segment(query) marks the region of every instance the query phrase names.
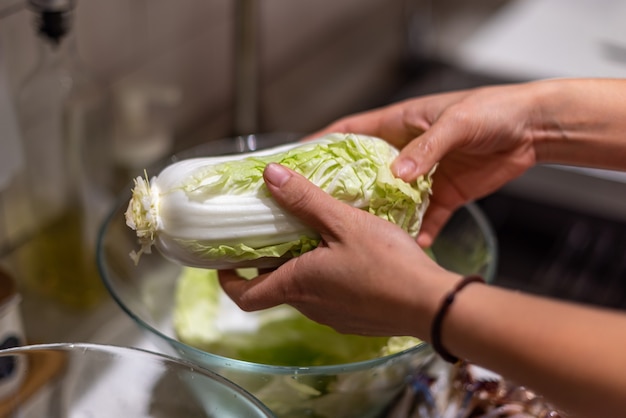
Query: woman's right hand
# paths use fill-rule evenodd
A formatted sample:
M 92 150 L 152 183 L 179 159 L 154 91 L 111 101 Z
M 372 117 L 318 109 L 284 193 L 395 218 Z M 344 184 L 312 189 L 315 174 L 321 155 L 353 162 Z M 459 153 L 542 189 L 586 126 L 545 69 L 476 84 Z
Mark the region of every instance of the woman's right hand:
M 220 282 L 225 292 L 244 310 L 259 310 L 282 304 L 290 304 L 315 321 L 332 327 L 342 333 L 383 336 L 410 335 L 427 340 L 433 315 L 445 293 L 460 279 L 459 275 L 441 267 L 420 248 L 408 233 L 393 223 L 333 198 L 301 175 L 277 164 L 269 164 L 263 172 L 267 187 L 278 204 L 320 234 L 321 242 L 316 248 L 290 260 L 275 270 L 262 273 L 252 280 L 243 279 L 234 271 L 220 271 Z

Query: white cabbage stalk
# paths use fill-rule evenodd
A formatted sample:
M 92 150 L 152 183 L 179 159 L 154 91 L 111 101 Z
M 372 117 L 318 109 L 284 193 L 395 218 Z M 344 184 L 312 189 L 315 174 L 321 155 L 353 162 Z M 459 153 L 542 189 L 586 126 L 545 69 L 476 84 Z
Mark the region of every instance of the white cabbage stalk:
M 149 253 L 154 245 L 166 257 L 185 265 L 205 268 L 274 267 L 317 246 L 320 240 L 320 235 L 276 204 L 266 187 L 263 178 L 263 170 L 268 163 L 276 162 L 295 170 L 337 199 L 350 205 L 367 211 L 400 226 L 412 236 L 416 236 L 420 228 L 423 214 L 427 207 L 431 190 L 431 174 L 419 178 L 411 184 L 395 177 L 389 167 L 399 151 L 383 140 L 374 137 L 354 134 L 332 134 L 312 141 L 293 143 L 260 151 L 224 156 L 193 158 L 171 164 L 150 180 L 137 176 L 126 214 L 126 224 L 136 232 L 141 246 L 140 252 L 131 254 L 137 262 L 141 253 Z

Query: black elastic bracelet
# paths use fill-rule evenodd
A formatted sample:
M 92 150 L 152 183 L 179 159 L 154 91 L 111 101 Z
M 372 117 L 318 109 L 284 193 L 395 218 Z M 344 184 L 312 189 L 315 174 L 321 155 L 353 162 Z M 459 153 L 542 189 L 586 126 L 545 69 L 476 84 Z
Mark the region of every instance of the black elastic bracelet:
M 442 332 L 442 322 L 449 308 L 453 302 L 457 293 L 470 283 L 476 282 L 485 283 L 485 280 L 481 277 L 477 275 L 465 276 L 461 281 L 459 281 L 452 291 L 447 294 L 433 320 L 431 328 L 431 344 L 436 353 L 440 355 L 445 361 L 452 363 L 457 363 L 460 359 L 447 351 L 443 345 L 441 340 Z

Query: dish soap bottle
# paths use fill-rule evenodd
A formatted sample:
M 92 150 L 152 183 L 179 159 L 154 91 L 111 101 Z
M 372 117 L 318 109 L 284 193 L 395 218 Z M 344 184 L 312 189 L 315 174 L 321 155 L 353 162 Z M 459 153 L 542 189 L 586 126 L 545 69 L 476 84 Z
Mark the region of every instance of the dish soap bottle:
M 96 268 L 95 251 L 96 232 L 107 208 L 97 204 L 97 186 L 106 183 L 108 156 L 108 105 L 105 93 L 82 66 L 78 56 L 72 24 L 75 6 L 74 0 L 29 0 L 28 4 L 36 16 L 39 46 L 39 58 L 36 68 L 26 79 L 18 95 L 18 114 L 27 169 L 22 179 L 23 186 L 28 193 L 27 202 L 14 217 L 25 217 L 30 227 L 23 244 L 16 249 L 15 256 L 18 280 L 41 295 L 69 308 L 88 309 L 98 304 L 107 293 Z M 101 207 L 100 211 L 93 213 L 96 207 Z

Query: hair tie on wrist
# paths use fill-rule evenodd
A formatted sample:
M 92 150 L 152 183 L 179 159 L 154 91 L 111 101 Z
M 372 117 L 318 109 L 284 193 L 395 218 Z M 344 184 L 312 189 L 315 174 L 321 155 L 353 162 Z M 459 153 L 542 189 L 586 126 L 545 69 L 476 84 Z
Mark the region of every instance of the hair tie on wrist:
M 446 350 L 441 341 L 442 331 L 442 322 L 447 312 L 454 301 L 456 294 L 469 284 L 476 282 L 485 283 L 485 280 L 481 277 L 477 275 L 465 276 L 446 296 L 443 300 L 441 305 L 433 320 L 431 328 L 431 344 L 436 353 L 440 355 L 445 361 L 452 363 L 457 363 L 460 359 Z

